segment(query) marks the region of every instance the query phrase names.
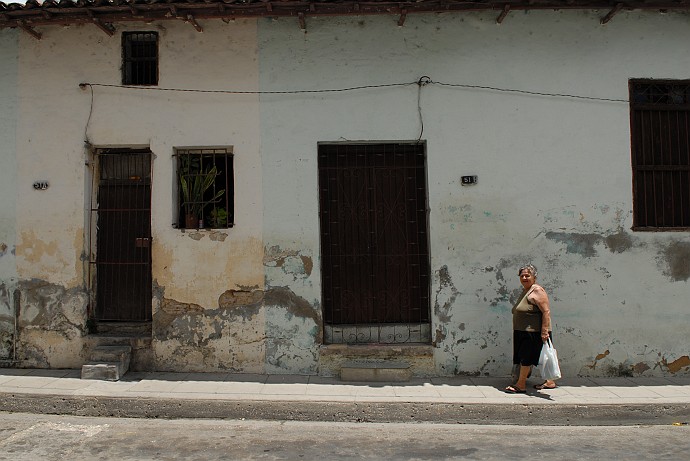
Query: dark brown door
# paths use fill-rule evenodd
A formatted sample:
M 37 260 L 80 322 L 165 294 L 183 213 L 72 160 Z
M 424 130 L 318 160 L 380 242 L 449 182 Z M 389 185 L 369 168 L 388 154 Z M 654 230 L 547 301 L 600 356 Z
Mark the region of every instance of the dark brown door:
M 425 153 L 424 144 L 320 144 L 318 154 L 323 299 L 325 320 L 329 325 L 408 323 L 429 323 L 429 261 L 427 231 L 427 210 Z
M 152 284 L 151 267 L 151 184 L 151 151 L 105 150 L 98 153 L 99 184 L 97 194 L 97 211 L 96 278 L 96 318 L 103 321 L 151 321 Z

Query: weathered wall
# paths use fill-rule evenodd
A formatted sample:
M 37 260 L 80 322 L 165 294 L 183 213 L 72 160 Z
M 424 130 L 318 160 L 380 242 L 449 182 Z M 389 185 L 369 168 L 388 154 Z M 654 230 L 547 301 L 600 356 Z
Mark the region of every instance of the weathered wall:
M 16 236 L 15 204 L 16 188 L 16 168 L 15 151 L 16 143 L 17 73 L 18 51 L 18 30 L 0 30 L 0 87 L 0 98 L 2 110 L 0 110 L 0 359 L 12 359 L 12 344 L 14 333 L 14 301 L 13 294 L 16 289 L 17 279 L 15 254 Z
M 626 100 L 628 78 L 688 78 L 690 50 L 682 46 L 690 37 L 685 14 L 621 13 L 606 27 L 599 26 L 599 14 L 580 12 L 511 13 L 502 25 L 495 25 L 495 14 L 410 15 L 402 28 L 393 17 L 308 18 L 306 35 L 293 19 L 224 22 L 205 21 L 203 34 L 181 21 L 152 24 L 122 24 L 111 38 L 94 26 L 42 28 L 42 41 L 16 31 L 0 31 L 0 97 L 10 105 L 3 105 L 0 242 L 8 246 L 0 256 L 0 328 L 8 329 L 12 289 L 21 291 L 19 355 L 25 366 L 78 367 L 85 357 L 87 295 L 85 259 L 89 249 L 84 237 L 90 182 L 85 135 L 93 146 L 149 146 L 154 154 L 152 200 L 154 300 L 153 341 L 155 367 L 160 370 L 318 373 L 322 328 L 316 151 L 318 141 L 375 140 L 416 140 L 420 135 L 427 143 L 434 357 L 437 374 L 508 374 L 511 358 L 510 305 L 520 290 L 516 270 L 525 261 L 534 261 L 553 302 L 556 341 L 565 374 L 604 375 L 689 373 L 690 363 L 686 337 L 690 244 L 688 233 L 632 233 L 629 109 L 626 102 L 591 101 L 435 85 L 377 88 L 339 93 L 238 95 L 96 88 L 80 90 L 79 82 L 120 84 L 120 33 L 124 30 L 157 30 L 160 35 L 160 87 L 273 91 L 338 88 L 417 81 L 423 74 L 443 83 L 468 84 Z M 174 229 L 173 147 L 212 145 L 234 146 L 236 227 L 222 231 L 185 232 Z M 478 174 L 479 184 L 463 188 L 458 181 L 465 174 Z M 36 179 L 50 182 L 47 191 L 33 190 Z
M 427 85 L 421 89 L 421 108 L 428 158 L 434 344 L 438 374 L 507 374 L 512 360 L 510 307 L 521 290 L 516 271 L 520 264 L 532 260 L 540 269 L 539 280 L 551 294 L 555 323 L 555 337 L 565 374 L 602 375 L 687 373 L 690 367 L 686 337 L 688 285 L 690 274 L 690 239 L 687 233 L 632 233 L 629 110 L 626 102 L 588 101 L 496 91 Z M 690 39 L 686 14 L 621 13 L 605 28 L 598 23 L 604 12 L 512 12 L 501 26 L 495 24 L 495 14 L 408 15 L 404 27 L 396 27 L 397 17 L 307 18 L 307 33 L 301 32 L 293 19 L 261 20 L 259 36 L 261 89 L 267 91 L 338 88 L 417 81 L 423 74 L 438 82 L 627 100 L 628 78 L 688 78 L 690 49 L 681 45 Z M 301 297 L 314 313 L 320 310 L 320 274 L 316 151 L 318 141 L 373 140 L 415 140 L 421 133 L 416 86 L 306 95 L 263 95 L 261 101 L 261 133 L 264 164 L 264 229 L 266 284 Z M 296 338 L 314 337 L 286 352 L 267 348 L 267 362 L 278 364 L 277 355 L 304 364 L 299 368 L 312 372 L 317 366 L 318 329 L 306 314 L 293 329 Z M 460 175 L 479 175 L 477 186 L 461 187 Z M 282 309 L 273 324 L 280 327 L 290 316 Z
M 255 21 L 209 22 L 200 34 L 183 21 L 152 25 L 118 25 L 118 32 L 111 38 L 95 27 L 47 27 L 40 42 L 24 34 L 21 39 L 19 117 L 17 152 L 19 174 L 17 214 L 18 232 L 17 261 L 22 290 L 22 351 L 26 366 L 79 366 L 84 358 L 84 340 L 87 303 L 84 259 L 88 253 L 88 243 L 83 240 L 91 180 L 84 137 L 94 146 L 149 146 L 154 155 L 152 195 L 153 271 L 154 284 L 153 325 L 155 366 L 160 370 L 197 371 L 224 369 L 255 372 L 264 370 L 264 314 L 260 307 L 263 299 L 261 170 L 258 129 L 258 100 L 257 96 L 152 91 L 94 87 L 92 108 L 90 89 L 79 89 L 80 82 L 120 84 L 121 30 L 154 30 L 160 32 L 160 87 L 173 88 L 256 90 L 256 25 Z M 184 232 L 173 228 L 173 148 L 177 146 L 232 146 L 235 154 L 235 228 L 219 231 Z M 33 191 L 30 183 L 37 178 L 50 181 L 48 191 Z

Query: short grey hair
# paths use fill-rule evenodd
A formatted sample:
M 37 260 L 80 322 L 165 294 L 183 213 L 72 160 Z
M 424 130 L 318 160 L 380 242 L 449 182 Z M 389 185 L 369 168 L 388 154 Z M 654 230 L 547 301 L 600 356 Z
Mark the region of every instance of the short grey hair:
M 518 275 L 520 275 L 523 270 L 529 271 L 536 279 L 537 275 L 537 268 L 532 264 L 527 264 L 522 266 L 521 266 L 518 271 Z

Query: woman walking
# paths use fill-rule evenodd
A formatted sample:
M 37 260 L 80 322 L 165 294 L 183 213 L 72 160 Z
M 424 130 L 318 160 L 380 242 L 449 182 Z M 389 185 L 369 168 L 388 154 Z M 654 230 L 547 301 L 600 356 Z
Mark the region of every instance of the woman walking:
M 514 348 L 513 357 L 513 364 L 519 364 L 519 375 L 516 383 L 505 388 L 507 393 L 526 393 L 526 381 L 531 371 L 532 366 L 537 366 L 543 343 L 552 336 L 550 308 L 548 296 L 544 288 L 536 283 L 537 270 L 535 266 L 528 264 L 520 268 L 518 274 L 524 291 L 512 309 L 513 319 L 513 344 Z M 558 387 L 553 380 L 547 380 L 543 383 L 533 386 L 537 389 L 552 389 Z

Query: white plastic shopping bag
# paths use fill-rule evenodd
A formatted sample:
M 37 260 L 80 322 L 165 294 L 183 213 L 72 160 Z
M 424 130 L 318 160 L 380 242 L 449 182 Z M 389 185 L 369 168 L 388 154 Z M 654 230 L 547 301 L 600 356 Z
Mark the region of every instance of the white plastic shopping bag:
M 539 360 L 538 367 L 541 377 L 547 380 L 555 380 L 561 378 L 560 368 L 558 362 L 557 352 L 549 338 L 543 345 L 542 348 Z

